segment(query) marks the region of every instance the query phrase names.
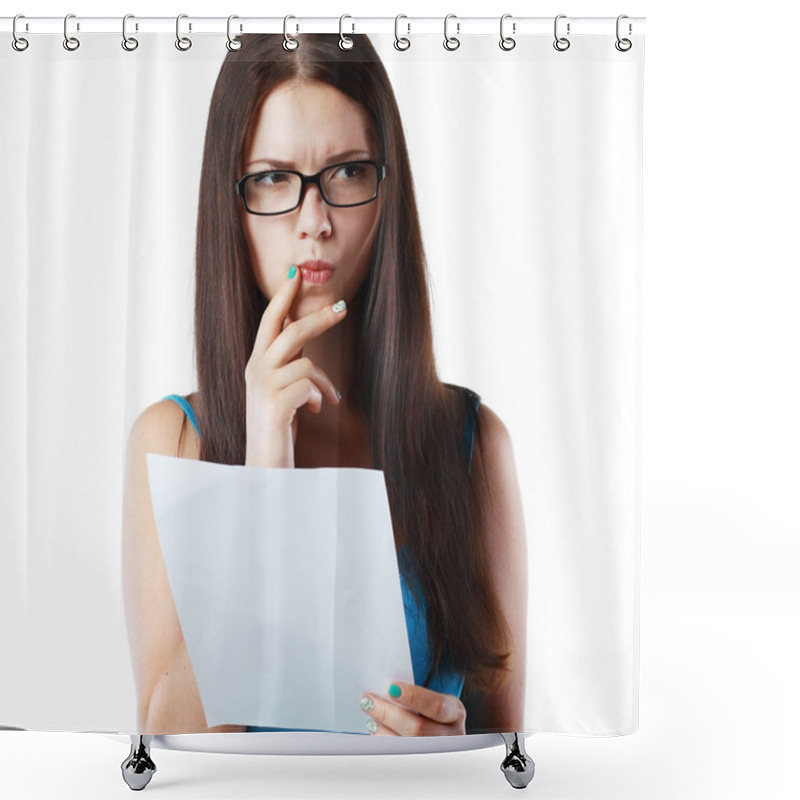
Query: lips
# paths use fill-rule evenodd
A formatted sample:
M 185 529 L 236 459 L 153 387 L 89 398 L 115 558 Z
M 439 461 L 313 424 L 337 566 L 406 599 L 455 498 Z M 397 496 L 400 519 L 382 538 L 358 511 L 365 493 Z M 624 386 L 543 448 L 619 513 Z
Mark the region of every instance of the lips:
M 329 262 L 322 260 L 309 260 L 297 265 L 303 276 L 304 281 L 317 285 L 324 284 L 332 277 L 334 270 Z

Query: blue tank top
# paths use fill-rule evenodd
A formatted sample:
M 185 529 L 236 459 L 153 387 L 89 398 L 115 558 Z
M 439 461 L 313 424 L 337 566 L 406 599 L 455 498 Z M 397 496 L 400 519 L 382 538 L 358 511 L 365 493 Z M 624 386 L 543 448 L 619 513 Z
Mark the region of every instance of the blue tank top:
M 401 588 L 415 684 L 423 684 L 432 663 L 432 656 L 428 645 L 426 601 L 413 568 L 413 564 L 405 545 L 397 550 L 398 559 L 404 569 L 399 570 Z M 461 696 L 465 675 L 453 669 L 445 653 L 428 687 L 434 691 Z M 471 467 L 475 428 L 480 397 L 470 390 L 445 383 L 449 388 L 466 393 L 467 407 L 463 444 L 469 472 Z M 200 430 L 197 418 L 191 404 L 181 395 L 173 394 L 164 398 L 179 404 L 200 438 Z M 294 730 L 282 728 L 247 726 L 247 732 Z M 403 574 L 404 570 L 409 575 L 420 598 L 419 604 Z

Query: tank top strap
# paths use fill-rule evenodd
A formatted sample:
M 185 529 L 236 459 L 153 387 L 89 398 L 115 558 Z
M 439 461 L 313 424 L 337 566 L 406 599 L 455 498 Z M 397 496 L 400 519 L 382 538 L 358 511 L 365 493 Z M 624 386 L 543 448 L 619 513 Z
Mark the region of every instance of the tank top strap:
M 172 394 L 161 399 L 167 400 L 171 400 L 178 404 L 182 408 L 197 434 L 198 438 L 200 438 L 200 432 L 198 422 L 193 408 L 186 398 L 177 394 Z
M 465 387 L 466 401 L 467 406 L 464 435 L 464 445 L 467 458 L 468 469 L 468 473 L 471 473 L 471 468 L 474 445 L 474 440 L 478 411 L 481 400 L 480 396 Z
M 458 392 L 463 396 L 465 404 L 465 423 L 463 437 L 463 445 L 465 457 L 467 464 L 468 474 L 471 473 L 471 468 L 478 411 L 481 400 L 480 396 L 468 388 L 448 383 L 443 384 L 449 389 Z

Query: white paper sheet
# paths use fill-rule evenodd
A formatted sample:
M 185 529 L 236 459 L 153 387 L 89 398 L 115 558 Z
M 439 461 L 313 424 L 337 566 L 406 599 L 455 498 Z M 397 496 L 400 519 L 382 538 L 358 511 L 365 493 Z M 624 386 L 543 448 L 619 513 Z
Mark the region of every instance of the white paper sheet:
M 384 693 L 393 680 L 414 681 L 394 540 L 383 471 L 351 468 L 273 469 L 224 465 L 148 453 L 147 458 L 153 508 L 169 580 L 209 726 L 227 724 L 364 733 L 366 718 L 358 704 L 364 691 Z

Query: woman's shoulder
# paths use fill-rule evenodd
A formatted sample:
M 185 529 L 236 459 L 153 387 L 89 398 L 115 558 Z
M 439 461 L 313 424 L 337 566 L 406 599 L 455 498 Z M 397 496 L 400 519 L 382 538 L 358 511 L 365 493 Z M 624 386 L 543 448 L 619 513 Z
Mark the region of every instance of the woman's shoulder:
M 480 431 L 478 447 L 490 452 L 495 459 L 502 459 L 510 453 L 511 441 L 509 432 L 502 420 L 494 410 L 484 402 L 479 393 L 467 387 L 454 384 L 444 383 L 445 388 L 462 396 L 469 412 L 474 418 L 475 425 Z
M 481 402 L 481 398 L 478 393 L 467 387 L 451 383 L 443 382 L 443 386 L 447 389 L 463 396 L 467 399 L 477 404 Z
M 478 413 L 478 422 L 486 441 L 492 442 L 495 448 L 504 448 L 510 445 L 510 435 L 505 425 L 500 417 L 485 403 L 482 401 Z
M 151 404 L 142 411 L 132 426 L 129 438 L 129 445 L 133 444 L 146 448 L 146 452 L 189 458 L 200 458 L 200 441 L 183 408 L 180 404 L 169 398 L 164 398 Z M 199 396 L 197 392 L 184 397 L 196 413 L 199 403 Z
M 475 438 L 473 465 L 477 465 L 478 471 L 495 487 L 493 491 L 503 491 L 502 487 L 508 482 L 516 482 L 514 449 L 511 436 L 507 427 L 499 415 L 485 403 L 481 403 L 477 416 L 476 424 L 477 434 Z
M 448 383 L 442 384 L 449 390 L 461 396 L 469 408 L 476 416 L 478 421 L 486 431 L 496 436 L 501 436 L 508 433 L 501 419 L 483 400 L 479 393 L 467 387 Z

